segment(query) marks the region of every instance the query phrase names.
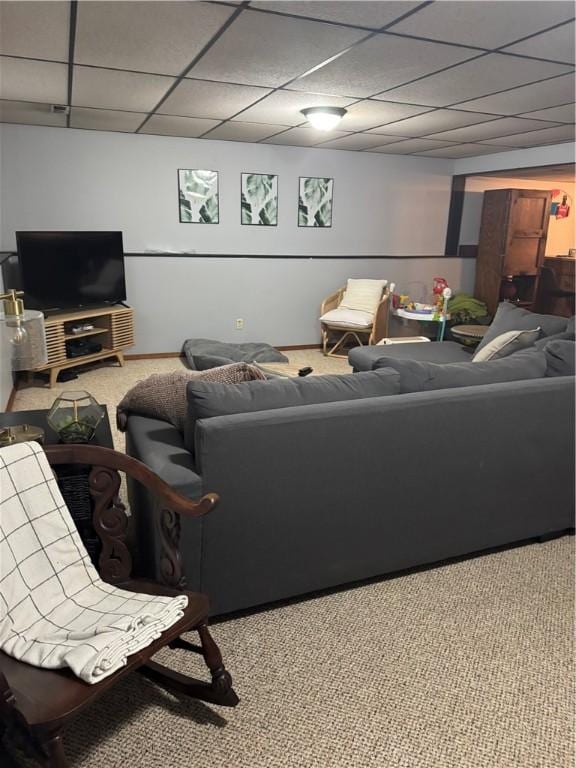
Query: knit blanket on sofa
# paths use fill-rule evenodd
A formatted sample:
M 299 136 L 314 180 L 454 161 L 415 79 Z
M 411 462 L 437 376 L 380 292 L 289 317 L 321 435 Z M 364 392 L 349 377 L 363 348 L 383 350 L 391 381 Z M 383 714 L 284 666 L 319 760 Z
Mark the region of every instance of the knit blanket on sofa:
M 64 501 L 42 448 L 34 441 L 0 448 L 0 648 L 4 653 L 34 666 L 49 669 L 70 668 L 75 675 L 90 684 L 97 683 L 125 665 L 129 656 L 149 645 L 182 617 L 188 600 L 185 595 L 174 597 L 152 596 L 125 591 L 103 582 L 91 562 Z

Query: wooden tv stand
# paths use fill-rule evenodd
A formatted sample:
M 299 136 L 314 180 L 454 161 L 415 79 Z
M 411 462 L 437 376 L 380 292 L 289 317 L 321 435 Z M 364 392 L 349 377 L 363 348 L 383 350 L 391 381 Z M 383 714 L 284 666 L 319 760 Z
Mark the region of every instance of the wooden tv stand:
M 133 310 L 128 307 L 118 305 L 79 311 L 53 314 L 45 318 L 45 329 L 48 354 L 48 363 L 35 369 L 29 373 L 42 372 L 49 372 L 49 387 L 53 387 L 61 370 L 77 367 L 84 364 L 107 359 L 116 359 L 121 367 L 124 362 L 123 350 L 134 344 L 134 333 Z M 75 357 L 67 357 L 66 341 L 90 337 L 102 344 L 102 351 Z M 73 326 L 83 323 L 92 324 L 94 329 L 73 334 L 71 330 Z

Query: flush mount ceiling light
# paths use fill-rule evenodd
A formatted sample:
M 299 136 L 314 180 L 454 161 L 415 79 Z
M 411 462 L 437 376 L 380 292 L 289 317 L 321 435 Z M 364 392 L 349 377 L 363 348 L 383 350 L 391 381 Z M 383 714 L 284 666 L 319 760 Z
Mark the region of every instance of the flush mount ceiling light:
M 331 107 L 312 107 L 301 110 L 302 113 L 313 127 L 322 131 L 328 131 L 333 130 L 347 112 L 345 108 Z

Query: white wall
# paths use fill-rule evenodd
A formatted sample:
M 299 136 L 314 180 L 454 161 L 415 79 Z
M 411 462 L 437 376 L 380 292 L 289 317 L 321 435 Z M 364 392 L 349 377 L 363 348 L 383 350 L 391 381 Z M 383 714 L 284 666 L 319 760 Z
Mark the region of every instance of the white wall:
M 128 300 L 137 312 L 137 352 L 177 351 L 186 337 L 201 336 L 233 340 L 264 340 L 274 344 L 305 344 L 318 342 L 318 306 L 321 299 L 352 276 L 384 276 L 420 297 L 427 293 L 434 275 L 446 276 L 454 286 L 470 290 L 473 284 L 473 262 L 456 259 L 393 259 L 389 256 L 441 256 L 444 250 L 452 168 L 452 161 L 326 150 L 22 126 L 5 125 L 2 137 L 4 160 L 2 179 L 3 248 L 15 248 L 14 232 L 20 229 L 122 229 L 126 251 L 136 253 L 153 249 L 215 254 L 220 258 L 156 256 L 127 258 Z M 220 171 L 220 225 L 180 224 L 178 219 L 177 168 L 206 168 Z M 279 174 L 279 223 L 277 227 L 253 227 L 240 225 L 239 177 L 242 171 Z M 299 175 L 328 176 L 335 178 L 333 227 L 329 229 L 297 228 L 297 188 Z M 283 256 L 287 258 L 224 258 L 236 254 Z M 245 331 L 234 331 L 234 320 L 241 316 L 245 321 Z M 346 256 L 315 261 L 294 256 Z
M 492 189 L 507 189 L 511 188 L 555 190 L 561 189 L 567 193 L 573 201 L 569 217 L 564 219 L 550 217 L 546 247 L 546 255 L 567 255 L 568 249 L 576 246 L 576 235 L 574 226 L 576 211 L 574 205 L 575 185 L 563 181 L 551 182 L 539 180 L 488 177 L 481 176 L 467 178 L 466 183 L 460 237 L 460 244 L 472 245 L 478 243 L 484 190 Z M 561 197 L 553 198 L 560 202 Z
M 514 150 L 475 157 L 458 159 L 454 163 L 453 171 L 455 175 L 480 173 L 490 171 L 503 170 L 569 163 L 574 163 L 576 155 L 576 150 L 573 141 L 561 144 Z

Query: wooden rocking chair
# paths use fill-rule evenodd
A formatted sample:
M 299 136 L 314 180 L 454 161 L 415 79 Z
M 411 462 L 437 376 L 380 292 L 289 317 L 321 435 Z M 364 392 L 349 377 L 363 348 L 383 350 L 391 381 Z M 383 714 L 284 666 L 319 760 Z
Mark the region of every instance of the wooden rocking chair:
M 94 503 L 93 526 L 102 543 L 99 570 L 102 579 L 123 589 L 149 594 L 168 595 L 188 594 L 188 604 L 183 617 L 149 646 L 129 657 L 127 665 L 99 683 L 91 685 L 74 676 L 70 670 L 46 670 L 29 665 L 0 652 L 0 730 L 11 721 L 24 726 L 27 742 L 36 758 L 50 768 L 67 768 L 63 745 L 63 731 L 70 720 L 128 673 L 135 670 L 169 690 L 214 704 L 232 707 L 239 701 L 232 687 L 232 680 L 223 663 L 219 649 L 207 629 L 208 599 L 204 594 L 187 592 L 180 588 L 179 515 L 196 517 L 207 513 L 216 506 L 219 497 L 209 493 L 196 502 L 181 496 L 138 460 L 106 448 L 82 445 L 46 446 L 46 453 L 51 466 L 77 464 L 90 466 L 89 491 Z M 130 579 L 132 560 L 126 541 L 128 518 L 118 495 L 120 480 L 119 469 L 142 484 L 160 500 L 163 553 L 161 563 L 162 577 L 169 586 Z M 152 660 L 152 656 L 165 646 L 185 649 L 202 655 L 211 675 L 211 682 L 204 682 L 172 670 Z M 199 633 L 200 645 L 191 644 L 179 636 L 194 630 Z

